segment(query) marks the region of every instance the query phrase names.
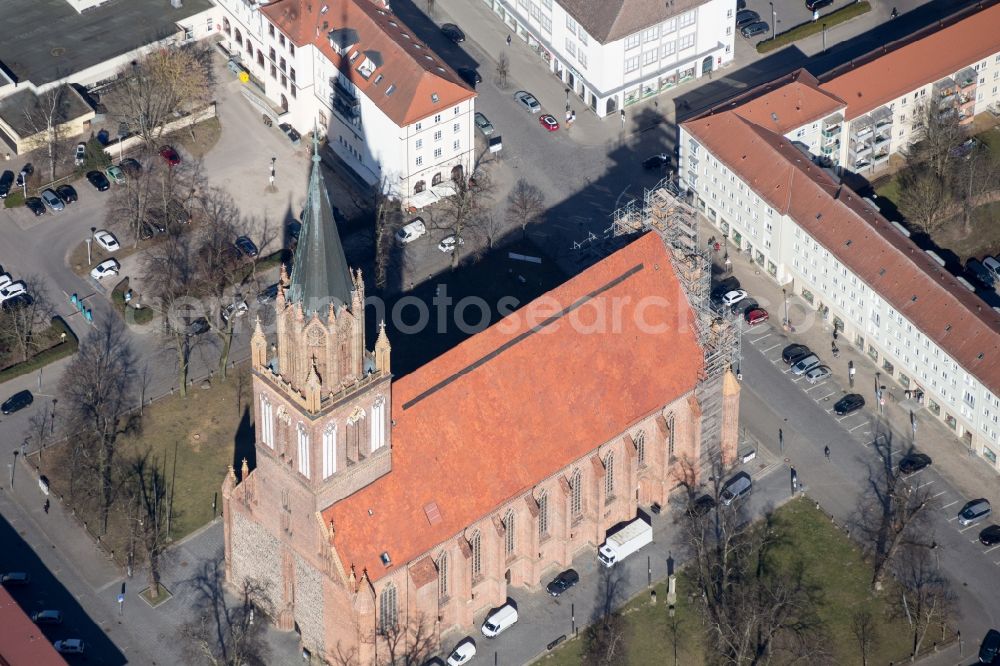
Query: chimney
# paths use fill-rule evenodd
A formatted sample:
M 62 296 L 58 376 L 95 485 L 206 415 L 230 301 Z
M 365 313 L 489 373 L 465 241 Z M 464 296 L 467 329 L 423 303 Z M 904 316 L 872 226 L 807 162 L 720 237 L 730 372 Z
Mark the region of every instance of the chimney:
M 170 0 L 170 2 L 171 6 L 175 9 L 179 9 L 183 7 L 183 0 Z

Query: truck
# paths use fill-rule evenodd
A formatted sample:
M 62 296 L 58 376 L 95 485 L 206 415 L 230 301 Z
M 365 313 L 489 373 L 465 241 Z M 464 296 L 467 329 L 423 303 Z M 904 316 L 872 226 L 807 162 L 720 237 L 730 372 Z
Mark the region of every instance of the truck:
M 600 546 L 598 553 L 599 560 L 605 567 L 610 568 L 620 561 L 652 542 L 652 530 L 651 525 L 647 523 L 641 518 L 637 518 L 615 533 L 608 537 L 605 543 Z

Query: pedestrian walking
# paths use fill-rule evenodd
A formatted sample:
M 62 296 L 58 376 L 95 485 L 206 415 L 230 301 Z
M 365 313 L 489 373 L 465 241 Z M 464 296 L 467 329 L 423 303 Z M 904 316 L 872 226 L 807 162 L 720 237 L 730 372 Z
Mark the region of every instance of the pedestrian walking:
M 510 46 L 512 42 L 512 38 L 510 34 L 508 34 L 506 40 L 507 47 L 508 46 Z
M 849 364 L 849 384 L 852 389 L 854 387 L 855 379 L 856 368 L 854 366 L 852 360 Z
M 49 513 L 50 503 L 50 502 L 47 498 L 44 503 L 43 508 L 44 512 L 47 514 Z
M 824 452 L 825 456 L 829 461 L 830 457 L 830 448 L 828 445 L 824 447 Z

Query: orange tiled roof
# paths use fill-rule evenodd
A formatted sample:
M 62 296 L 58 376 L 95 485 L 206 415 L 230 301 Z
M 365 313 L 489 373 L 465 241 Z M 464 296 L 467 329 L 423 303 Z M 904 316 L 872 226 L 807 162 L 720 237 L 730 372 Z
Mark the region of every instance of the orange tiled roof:
M 902 46 L 823 83 L 823 88 L 846 101 L 848 106 L 845 116 L 849 121 L 929 83 L 935 82 L 1000 51 L 1000 4 L 995 4 L 951 25 Z
M 967 289 L 864 202 L 858 194 L 841 185 L 783 137 L 728 112 L 683 124 L 717 159 L 738 175 L 777 211 L 787 215 L 895 309 L 995 394 L 1000 395 L 1000 315 Z
M 0 633 L 0 664 L 43 666 L 65 666 L 66 662 L 56 651 L 51 642 L 40 629 L 25 613 L 4 587 L 0 586 L 0 625 L 3 629 Z
M 476 96 L 459 76 L 388 9 L 377 6 L 369 0 L 278 0 L 260 9 L 267 19 L 290 38 L 298 48 L 311 43 L 328 59 L 363 93 L 401 128 Z M 357 43 L 342 57 L 330 46 L 329 33 L 334 30 L 347 30 L 357 37 Z M 367 80 L 356 69 L 370 53 L 377 56 L 371 59 L 382 61 Z M 350 60 L 355 53 L 359 54 L 355 61 Z
M 376 580 L 390 571 L 378 559 L 386 551 L 396 568 L 456 535 L 507 501 L 557 472 L 651 413 L 694 389 L 703 359 L 690 323 L 691 313 L 659 236 L 650 233 L 393 384 L 392 472 L 322 512 L 325 520 L 334 524 L 334 544 L 344 564 Z M 593 325 L 595 312 L 611 313 L 613 307 L 621 307 L 618 330 L 590 333 L 573 324 Z M 663 331 L 643 332 L 637 320 L 644 314 L 649 325 L 662 325 Z M 435 502 L 441 517 L 432 524 L 424 507 Z M 566 307 L 570 312 L 548 321 Z M 644 313 L 639 303 L 652 304 Z

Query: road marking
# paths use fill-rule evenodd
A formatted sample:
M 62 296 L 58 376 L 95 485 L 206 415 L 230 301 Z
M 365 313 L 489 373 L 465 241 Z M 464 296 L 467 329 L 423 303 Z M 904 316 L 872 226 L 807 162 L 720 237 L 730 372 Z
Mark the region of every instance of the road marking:
M 925 483 L 916 485 L 916 489 L 918 489 L 923 488 L 929 485 L 931 485 L 935 482 L 932 480 Z
M 852 432 L 857 429 L 866 425 L 866 422 L 862 422 L 857 425 L 851 428 L 849 428 L 849 432 Z
M 824 385 L 826 382 L 825 380 L 821 382 L 813 385 L 805 390 L 807 392 Z
M 1000 545 L 996 545 L 990 548 L 989 548 L 984 552 L 989 553 L 990 553 L 1000 548 Z
M 759 342 L 771 336 L 771 333 L 768 333 L 755 339 L 751 340 L 751 343 L 756 345 Z
M 945 509 L 953 505 L 958 503 L 961 500 L 956 500 L 952 502 L 951 502 L 948 504 L 941 507 L 943 509 Z M 951 520 L 953 519 L 948 519 Z
M 931 500 L 949 492 L 946 490 L 944 491 L 942 491 L 932 496 Z M 952 504 L 955 503 L 954 501 Z M 957 499 L 956 502 L 958 501 Z
M 976 526 L 971 524 L 959 529 L 960 533 L 963 533 L 969 530 L 974 528 Z
M 770 351 L 776 348 L 781 346 L 782 343 L 778 343 L 766 349 L 762 350 L 761 349 L 761 353 L 765 353 Z

